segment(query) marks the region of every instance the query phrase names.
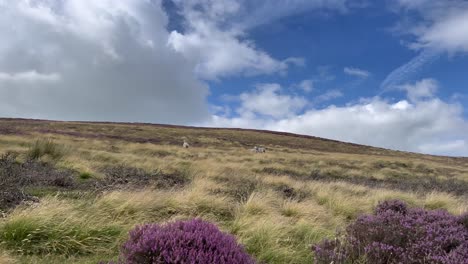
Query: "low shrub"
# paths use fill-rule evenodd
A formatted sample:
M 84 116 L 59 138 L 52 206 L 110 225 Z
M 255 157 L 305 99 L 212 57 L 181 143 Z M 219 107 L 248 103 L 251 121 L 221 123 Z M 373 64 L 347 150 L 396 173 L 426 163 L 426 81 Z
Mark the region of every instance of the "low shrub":
M 373 215 L 365 215 L 360 217 L 348 226 L 342 235 L 333 240 L 326 240 L 313 247 L 316 263 L 333 263 L 337 264 L 352 263 L 373 263 L 377 264 L 392 263 L 409 263 L 464 264 L 468 263 L 468 229 L 465 225 L 467 216 L 458 217 L 441 210 L 430 211 L 419 208 L 407 208 L 406 204 L 400 201 L 386 201 L 378 205 Z
M 119 165 L 115 166 L 111 166 L 103 168 L 102 171 L 106 176 L 100 183 L 101 188 L 110 189 L 120 188 L 124 186 L 131 187 L 142 187 L 151 185 L 159 189 L 167 189 L 184 187 L 189 184 L 192 180 L 189 174 L 185 169 L 171 173 L 164 173 L 160 170 L 155 170 L 148 172 L 140 168 L 131 167 L 123 165 Z
M 20 167 L 16 161 L 16 154 L 12 153 L 7 153 L 0 156 L 0 210 L 8 208 L 16 205 L 26 198 L 26 195 L 22 191 L 20 187 L 25 180 L 17 176 L 20 174 Z
M 14 207 L 24 201 L 37 200 L 25 191 L 26 189 L 48 187 L 57 187 L 57 189 L 67 190 L 75 188 L 74 172 L 70 170 L 58 170 L 51 164 L 33 160 L 28 160 L 23 163 L 17 161 L 17 154 L 9 152 L 0 156 L 0 210 L 5 210 Z
M 221 232 L 215 225 L 199 219 L 173 222 L 165 225 L 152 224 L 139 226 L 130 232 L 130 237 L 122 247 L 120 262 L 130 264 L 135 263 L 163 263 L 167 264 L 184 263 L 190 264 L 193 263 L 216 264 L 220 263 L 231 264 L 245 263 L 243 264 L 255 263 L 253 259 L 247 254 L 242 246 L 237 243 L 234 236 Z
M 298 202 L 302 201 L 310 196 L 310 192 L 307 190 L 303 188 L 297 188 L 291 187 L 286 184 L 278 184 L 273 186 L 274 190 L 281 194 L 282 197 L 286 199 L 290 199 L 300 201 Z

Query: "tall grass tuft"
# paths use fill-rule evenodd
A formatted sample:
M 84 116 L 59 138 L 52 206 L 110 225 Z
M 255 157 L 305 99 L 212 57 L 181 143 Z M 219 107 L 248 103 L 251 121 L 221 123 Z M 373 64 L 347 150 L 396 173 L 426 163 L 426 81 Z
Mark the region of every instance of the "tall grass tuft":
M 78 224 L 74 225 L 63 225 L 51 221 L 45 222 L 32 217 L 28 218 L 15 219 L 4 224 L 0 229 L 0 239 L 4 247 L 20 254 L 29 255 L 35 254 L 36 255 L 59 254 L 68 256 L 77 255 L 83 255 L 95 253 L 101 248 L 105 248 L 114 243 L 116 238 L 121 234 L 120 228 L 113 226 L 107 226 L 96 228 Z
M 49 139 L 40 139 L 36 140 L 33 144 L 30 145 L 27 154 L 28 159 L 37 160 L 41 158 L 46 155 L 55 160 L 57 160 L 63 157 L 65 153 L 65 147 L 56 143 L 51 139 L 47 138 Z
M 1 247 L 15 253 L 22 255 L 51 255 L 74 256 L 113 252 L 116 248 L 117 242 L 121 237 L 124 232 L 124 227 L 115 223 L 104 221 L 104 215 L 100 215 L 96 212 L 91 215 L 82 211 L 85 207 L 85 203 L 80 203 L 74 204 L 66 202 L 51 197 L 43 199 L 41 203 L 34 208 L 27 209 L 27 207 L 19 208 L 12 212 L 8 218 L 0 222 L 0 243 Z

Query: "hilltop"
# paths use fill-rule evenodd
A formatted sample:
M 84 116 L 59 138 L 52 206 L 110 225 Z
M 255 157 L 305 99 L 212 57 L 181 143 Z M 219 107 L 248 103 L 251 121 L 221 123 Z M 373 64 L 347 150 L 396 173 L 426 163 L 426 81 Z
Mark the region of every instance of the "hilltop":
M 0 119 L 0 174 L 5 192 L 0 207 L 5 217 L 0 220 L 0 262 L 39 263 L 91 263 L 115 257 L 119 246 L 131 228 L 138 224 L 199 217 L 213 222 L 236 237 L 257 260 L 269 263 L 313 263 L 310 246 L 327 237 L 332 237 L 337 229 L 342 228 L 360 214 L 370 212 L 379 201 L 390 199 L 401 199 L 411 205 L 432 209 L 443 208 L 456 215 L 468 211 L 468 158 L 445 157 L 397 151 L 289 133 L 243 129 L 205 128 L 133 123 L 68 122 L 19 119 Z M 252 146 L 261 146 L 267 149 L 266 153 L 251 153 Z M 184 138 L 190 143 L 190 149 L 181 148 Z M 14 175 L 17 181 L 5 181 L 6 175 Z

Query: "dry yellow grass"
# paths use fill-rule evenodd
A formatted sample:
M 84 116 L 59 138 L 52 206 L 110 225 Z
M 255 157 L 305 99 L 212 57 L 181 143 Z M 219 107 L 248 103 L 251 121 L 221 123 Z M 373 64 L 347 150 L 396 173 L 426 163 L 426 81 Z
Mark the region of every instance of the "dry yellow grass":
M 192 181 L 182 188 L 154 188 L 150 186 L 136 188 L 108 190 L 98 195 L 77 197 L 52 192 L 40 197 L 40 203 L 19 206 L 0 222 L 0 231 L 23 227 L 25 231 L 37 236 L 39 245 L 48 249 L 47 253 L 34 251 L 22 256 L 24 250 L 37 248 L 29 244 L 0 245 L 0 263 L 15 260 L 19 263 L 95 263 L 101 259 L 109 259 L 117 254 L 119 244 L 125 239 L 127 231 L 139 224 L 200 217 L 217 223 L 223 231 L 233 233 L 258 260 L 268 263 L 312 263 L 311 245 L 333 234 L 360 214 L 371 212 L 379 201 L 390 199 L 402 199 L 411 205 L 434 209 L 443 208 L 455 214 L 468 211 L 468 200 L 453 183 L 468 182 L 468 164 L 459 159 L 411 154 L 307 138 L 300 138 L 250 131 L 212 130 L 118 124 L 96 124 L 1 121 L 25 135 L 0 135 L 0 154 L 11 150 L 20 153 L 19 160 L 24 160 L 29 145 L 39 138 L 49 138 L 66 149 L 66 154 L 53 165 L 59 168 L 68 168 L 80 173 L 86 172 L 94 178 L 103 179 L 107 176 L 103 167 L 119 165 L 140 168 L 148 172 L 159 170 L 167 174 L 183 172 Z M 429 178 L 447 182 L 445 189 L 423 191 L 410 189 L 423 179 Z M 268 148 L 266 154 L 255 154 L 248 150 L 256 140 Z M 193 148 L 183 149 L 179 143 L 184 135 L 192 144 Z M 67 254 L 70 250 L 81 250 L 81 255 Z M 29 227 L 44 230 L 35 234 Z M 151 142 L 138 142 L 147 137 Z M 40 159 L 51 162 L 46 156 Z M 65 237 L 60 236 L 60 232 L 65 232 Z

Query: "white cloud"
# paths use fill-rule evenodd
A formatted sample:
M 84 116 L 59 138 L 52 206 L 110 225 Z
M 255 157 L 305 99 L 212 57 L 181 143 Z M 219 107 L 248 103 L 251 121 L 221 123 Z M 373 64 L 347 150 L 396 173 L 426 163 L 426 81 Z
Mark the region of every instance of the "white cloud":
M 343 71 L 344 71 L 344 73 L 349 75 L 361 78 L 367 78 L 371 75 L 369 71 L 363 70 L 358 68 L 350 67 L 345 67 Z
M 468 52 L 468 2 L 463 0 L 438 1 L 424 0 L 417 0 L 413 1 L 405 0 L 398 0 L 398 5 L 403 11 L 411 17 L 415 11 L 420 19 L 411 24 L 406 24 L 404 28 L 399 28 L 400 32 L 411 34 L 417 38 L 409 46 L 415 49 L 431 49 L 450 53 L 457 52 Z
M 387 76 L 381 84 L 380 88 L 387 91 L 393 89 L 397 87 L 407 80 L 409 77 L 418 72 L 421 71 L 424 66 L 429 64 L 434 61 L 440 56 L 440 52 L 433 50 L 424 50 L 418 55 L 412 59 L 408 62 L 394 70 Z
M 423 48 L 430 48 L 443 51 L 447 51 L 451 53 L 456 52 L 468 52 L 468 5 L 463 9 L 435 20 L 433 25 L 425 29 L 422 29 L 419 35 L 418 42 L 413 45 L 414 47 Z
M 248 76 L 262 74 L 285 73 L 288 68 L 291 64 L 297 65 L 297 60 L 291 60 L 291 58 L 281 61 L 275 59 L 265 52 L 258 49 L 251 42 L 239 40 L 237 35 L 231 32 L 226 32 L 214 27 L 206 28 L 206 34 L 198 29 L 190 33 L 182 34 L 173 30 L 168 41 L 169 45 L 184 56 L 190 61 L 197 64 L 195 71 L 197 75 L 205 79 L 216 79 L 233 75 L 244 75 Z
M 248 31 L 253 28 L 280 18 L 310 10 L 331 10 L 339 12 L 344 12 L 355 6 L 347 0 L 333 0 L 329 1 L 315 0 L 294 0 L 282 1 L 261 0 L 257 1 L 239 0 L 173 0 L 179 8 L 182 16 L 185 20 L 184 32 L 175 31 L 171 32 L 168 43 L 173 48 L 191 62 L 196 63 L 196 72 L 201 78 L 211 80 L 241 74 L 246 76 L 264 74 L 285 74 L 290 66 L 304 66 L 305 62 L 303 58 L 294 57 L 278 59 L 257 47 L 253 41 L 248 38 Z
M 338 98 L 343 96 L 343 93 L 340 91 L 336 89 L 332 89 L 314 98 L 313 102 L 316 103 L 326 102 L 327 101 Z
M 255 116 L 259 116 L 277 119 L 292 116 L 305 107 L 307 103 L 306 99 L 304 97 L 281 94 L 281 86 L 277 84 L 261 84 L 257 86 L 255 91 L 242 93 L 239 97 L 241 102 L 241 105 L 237 111 L 241 116 L 247 116 L 251 117 Z
M 340 107 L 330 107 L 320 110 L 312 110 L 291 119 L 286 119 L 266 127 L 268 128 L 308 134 L 346 141 L 409 151 L 424 152 L 429 149 L 424 147 L 428 143 L 438 141 L 438 145 L 445 144 L 452 142 L 452 138 L 467 138 L 460 132 L 467 128 L 467 124 L 463 121 L 460 106 L 447 104 L 437 99 L 408 105 L 402 108 L 403 102 L 391 103 L 375 98 L 369 102 Z M 445 149 L 445 151 L 429 152 L 433 153 L 455 155 L 468 155 L 468 149 L 462 150 L 458 149 Z
M 60 80 L 60 75 L 56 73 L 45 74 L 41 74 L 34 70 L 33 71 L 29 71 L 17 73 L 8 73 L 0 72 L 0 82 L 55 82 Z
M 464 119 L 462 106 L 457 103 L 447 103 L 434 96 L 437 86 L 434 80 L 427 79 L 413 84 L 408 84 L 404 86 L 410 101 L 404 99 L 394 102 L 378 97 L 363 99 L 356 103 L 352 103 L 342 106 L 331 106 L 321 109 L 308 108 L 303 111 L 288 111 L 289 114 L 268 117 L 252 114 L 244 114 L 241 110 L 239 116 L 230 117 L 214 115 L 211 122 L 202 124 L 208 126 L 219 126 L 253 128 L 299 133 L 350 142 L 408 151 L 457 156 L 468 156 L 468 136 L 463 132 L 468 130 L 468 122 Z M 276 86 L 269 88 L 273 91 L 280 89 Z M 309 105 L 304 101 L 303 106 Z M 269 107 L 264 111 L 269 111 Z
M 0 115 L 71 120 L 142 121 L 168 123 L 190 123 L 204 120 L 210 116 L 205 98 L 208 92 L 206 85 L 198 80 L 193 74 L 194 65 L 166 45 L 170 33 L 166 30 L 168 19 L 159 0 L 154 1 L 70 0 L 63 1 L 47 0 L 32 1 L 28 0 L 9 1 L 0 0 Z
M 412 84 L 408 84 L 402 85 L 398 88 L 407 92 L 407 96 L 412 102 L 416 102 L 422 100 L 430 98 L 433 98 L 438 89 L 438 84 L 436 80 L 432 79 L 424 79 Z
M 311 80 L 305 80 L 301 81 L 298 85 L 299 88 L 303 90 L 303 91 L 308 93 L 312 91 L 313 91 L 314 87 L 314 82 Z

